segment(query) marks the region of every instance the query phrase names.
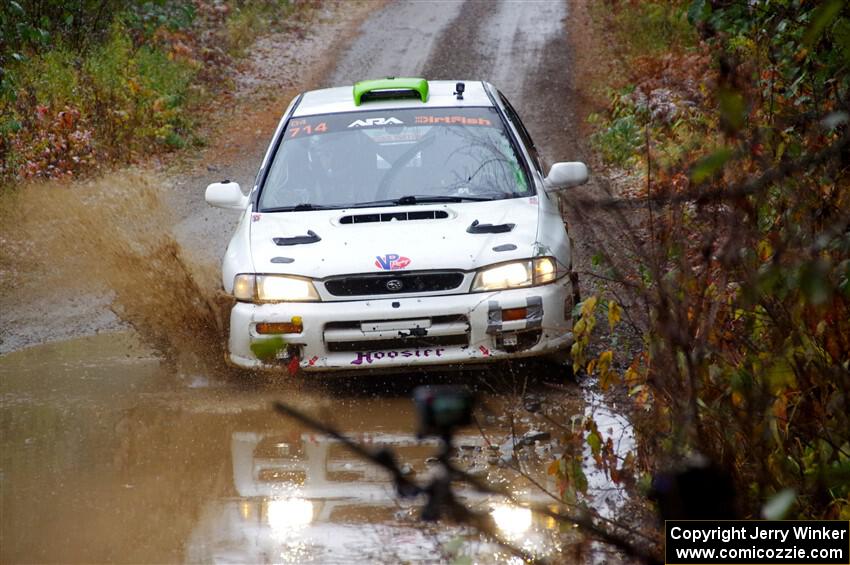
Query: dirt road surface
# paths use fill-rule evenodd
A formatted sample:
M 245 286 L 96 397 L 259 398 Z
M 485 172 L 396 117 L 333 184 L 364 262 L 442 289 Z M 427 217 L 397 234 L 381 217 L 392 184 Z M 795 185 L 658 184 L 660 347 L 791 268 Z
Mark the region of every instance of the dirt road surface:
M 424 379 L 405 376 L 324 383 L 261 380 L 216 371 L 179 359 L 164 360 L 162 352 L 216 339 L 192 332 L 194 316 L 215 318 L 212 300 L 193 301 L 192 293 L 213 296 L 217 266 L 235 223 L 236 215 L 206 207 L 202 194 L 207 184 L 227 177 L 249 187 L 269 138 L 290 97 L 300 90 L 390 75 L 492 81 L 512 100 L 547 161 L 580 159 L 582 154 L 570 101 L 568 33 L 572 33 L 566 2 L 394 2 L 366 5 L 342 4 L 326 11 L 301 39 L 273 36 L 262 40 L 235 83 L 240 100 L 223 115 L 209 150 L 155 172 L 116 173 L 80 192 L 84 205 L 51 192 L 52 206 L 22 204 L 19 231 L 33 235 L 28 247 L 3 228 L 5 241 L 34 261 L 17 261 L 3 273 L 5 290 L 0 307 L 0 562 L 351 562 L 445 561 L 464 554 L 484 563 L 508 559 L 495 545 L 453 528 L 423 528 L 416 518 L 418 501 L 396 502 L 387 476 L 320 435 L 282 419 L 270 410 L 272 400 L 284 400 L 312 414 L 324 414 L 344 431 L 369 444 L 392 446 L 420 477 L 428 473 L 435 444 L 415 440 L 410 389 Z M 483 435 L 472 429 L 458 437 L 458 465 L 508 487 L 527 500 L 549 500 L 510 469 L 517 464 L 557 492 L 544 467 L 564 448 L 554 437 L 514 452 L 511 427 L 517 435 L 540 427 L 539 409 L 524 410 L 530 399 L 562 423 L 592 415 L 602 429 L 614 429 L 623 452 L 634 446 L 627 422 L 585 388 L 573 385 L 560 392 L 526 386 L 524 375 L 450 377 L 477 386 L 484 398 Z M 469 504 L 492 513 L 501 534 L 538 556 L 582 558 L 580 538 L 558 534 L 558 527 L 521 509 L 463 492 Z M 615 514 L 626 498 L 587 463 L 591 505 L 607 517 Z M 32 216 L 49 218 L 48 229 L 32 230 Z M 52 230 L 61 235 L 63 244 L 37 238 Z M 582 225 L 570 226 L 574 239 L 581 243 Z M 146 200 L 133 195 L 163 186 Z M 109 206 L 97 200 L 109 192 Z

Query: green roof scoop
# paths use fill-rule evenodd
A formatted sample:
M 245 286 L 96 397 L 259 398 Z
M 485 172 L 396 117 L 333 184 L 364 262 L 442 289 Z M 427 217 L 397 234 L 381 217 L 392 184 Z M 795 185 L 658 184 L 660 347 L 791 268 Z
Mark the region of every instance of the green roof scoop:
M 428 80 L 421 78 L 401 78 L 389 77 L 385 79 L 368 80 L 357 82 L 353 88 L 354 104 L 359 107 L 364 98 L 395 98 L 418 97 L 423 102 L 427 101 L 429 90 Z

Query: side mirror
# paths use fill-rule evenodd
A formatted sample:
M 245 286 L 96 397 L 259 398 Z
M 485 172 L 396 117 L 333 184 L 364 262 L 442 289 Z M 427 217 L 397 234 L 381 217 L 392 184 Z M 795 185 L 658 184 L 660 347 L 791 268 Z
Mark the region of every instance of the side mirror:
M 206 188 L 205 197 L 206 202 L 212 206 L 228 209 L 240 210 L 244 210 L 247 206 L 249 202 L 249 197 L 243 194 L 238 183 L 229 181 L 211 184 Z
M 581 185 L 587 182 L 588 178 L 588 173 L 587 166 L 582 162 L 560 162 L 552 165 L 549 173 L 544 180 L 544 186 L 547 191 L 553 191 Z

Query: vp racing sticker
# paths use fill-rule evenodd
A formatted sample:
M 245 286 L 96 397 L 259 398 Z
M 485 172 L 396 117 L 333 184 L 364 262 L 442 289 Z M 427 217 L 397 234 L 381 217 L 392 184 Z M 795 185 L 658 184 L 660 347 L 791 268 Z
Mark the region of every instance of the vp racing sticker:
M 397 270 L 406 268 L 411 262 L 409 258 L 401 256 L 397 254 L 387 254 L 383 256 L 376 256 L 375 266 L 380 269 L 385 270 Z

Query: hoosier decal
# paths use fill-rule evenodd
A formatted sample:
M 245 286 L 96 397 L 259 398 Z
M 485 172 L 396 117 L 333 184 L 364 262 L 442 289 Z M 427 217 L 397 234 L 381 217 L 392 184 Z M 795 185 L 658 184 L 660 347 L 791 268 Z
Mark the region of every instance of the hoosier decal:
M 421 349 L 417 348 L 413 350 L 403 350 L 399 351 L 395 350 L 385 351 L 356 352 L 356 358 L 350 362 L 354 365 L 371 364 L 375 361 L 386 359 L 406 358 L 417 357 L 441 357 L 446 348 L 426 349 Z

